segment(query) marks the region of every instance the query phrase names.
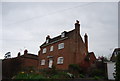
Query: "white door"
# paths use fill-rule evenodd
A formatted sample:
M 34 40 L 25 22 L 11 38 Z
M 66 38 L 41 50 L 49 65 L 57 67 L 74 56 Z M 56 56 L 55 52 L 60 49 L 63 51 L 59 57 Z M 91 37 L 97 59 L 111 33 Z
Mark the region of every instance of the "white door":
M 49 63 L 48 67 L 51 68 L 52 68 L 53 62 L 53 60 L 51 59 L 49 59 Z

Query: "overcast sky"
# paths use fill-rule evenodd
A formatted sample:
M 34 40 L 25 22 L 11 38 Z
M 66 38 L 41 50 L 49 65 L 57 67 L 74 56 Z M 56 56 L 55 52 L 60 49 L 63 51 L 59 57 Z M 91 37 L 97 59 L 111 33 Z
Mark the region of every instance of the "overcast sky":
M 80 33 L 83 39 L 85 33 L 87 33 L 89 38 L 88 43 L 89 41 L 89 51 L 93 51 L 94 52 L 96 56 L 110 56 L 114 48 L 118 47 L 118 3 L 116 2 L 88 2 L 73 2 L 46 2 L 47 3 L 41 2 L 15 2 L 11 3 L 7 2 L 5 4 L 5 2 L 1 4 L 0 5 L 2 5 L 2 14 L 2 24 L 2 28 L 0 28 L 2 31 L 2 38 L 0 38 L 0 46 L 2 46 L 0 52 L 0 58 L 4 58 L 5 53 L 10 51 L 12 56 L 12 57 L 16 57 L 18 52 L 19 52 L 23 53 L 24 49 L 28 49 L 29 53 L 37 54 L 39 50 L 39 46 L 45 41 L 45 38 L 48 34 L 52 38 L 57 36 L 61 34 L 61 32 L 65 31 L 69 31 L 73 29 L 74 29 L 74 24 L 76 20 L 79 20 L 81 25 L 80 29 Z

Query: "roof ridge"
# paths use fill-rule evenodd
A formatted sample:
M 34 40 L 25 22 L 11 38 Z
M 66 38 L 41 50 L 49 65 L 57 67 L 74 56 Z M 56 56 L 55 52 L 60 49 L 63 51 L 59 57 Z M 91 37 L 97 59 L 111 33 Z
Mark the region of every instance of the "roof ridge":
M 59 35 L 55 37 L 49 39 L 49 43 L 56 41 L 61 39 L 61 35 Z M 70 36 L 67 34 L 69 34 L 75 30 L 75 29 L 68 31 L 64 31 L 66 35 L 66 36 L 62 38 L 64 38 Z M 44 42 L 41 46 L 47 45 L 46 44 L 46 42 Z

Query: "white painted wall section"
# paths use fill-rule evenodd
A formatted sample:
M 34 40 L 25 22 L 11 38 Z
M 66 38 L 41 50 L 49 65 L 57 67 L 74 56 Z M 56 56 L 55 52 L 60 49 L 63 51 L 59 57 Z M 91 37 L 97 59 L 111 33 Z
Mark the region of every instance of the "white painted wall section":
M 108 80 L 115 80 L 114 76 L 115 72 L 115 62 L 107 62 L 107 70 Z

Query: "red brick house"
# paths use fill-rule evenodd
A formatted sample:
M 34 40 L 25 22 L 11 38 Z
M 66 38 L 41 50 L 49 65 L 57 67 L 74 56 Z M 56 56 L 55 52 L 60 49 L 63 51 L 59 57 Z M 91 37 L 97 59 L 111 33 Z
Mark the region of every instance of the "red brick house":
M 85 57 L 85 61 L 84 59 L 81 63 L 82 66 L 80 67 L 84 67 L 82 68 L 86 69 L 90 67 L 95 67 L 96 65 L 96 58 L 94 52 L 89 52 L 87 56 Z
M 49 34 L 46 38 L 46 41 L 40 46 L 40 50 L 38 54 L 39 61 L 38 63 L 38 67 L 39 69 L 52 68 L 52 65 L 56 66 L 57 69 L 66 70 L 67 70 L 69 65 L 72 64 L 79 64 L 81 66 L 84 64 L 82 63 L 87 64 L 85 63 L 84 62 L 87 55 L 89 57 L 91 56 L 92 60 L 96 60 L 95 56 L 93 54 L 93 58 L 92 56 L 93 52 L 90 56 L 88 52 L 88 38 L 87 34 L 85 34 L 84 39 L 85 40 L 84 42 L 80 34 L 80 25 L 78 20 L 75 24 L 75 29 L 72 30 L 67 32 L 67 31 L 62 32 L 61 35 L 57 36 L 58 37 L 50 38 Z M 87 68 L 89 66 L 88 64 Z M 93 63 L 92 61 L 91 63 Z
M 27 52 L 29 51 L 25 50 L 24 53 L 24 55 L 20 55 L 20 53 L 18 53 L 18 57 L 15 58 L 20 59 L 21 59 L 22 63 L 22 67 L 24 68 L 25 67 L 33 67 L 37 68 L 38 64 L 38 55 L 32 54 Z
M 28 68 L 33 68 L 33 69 L 37 68 L 38 64 L 38 56 L 33 54 L 27 52 L 29 51 L 25 50 L 23 55 L 20 55 L 20 52 L 19 52 L 17 57 L 13 58 L 3 59 L 2 62 L 2 78 L 5 79 L 9 79 L 10 78 L 17 73 L 22 70 Z

